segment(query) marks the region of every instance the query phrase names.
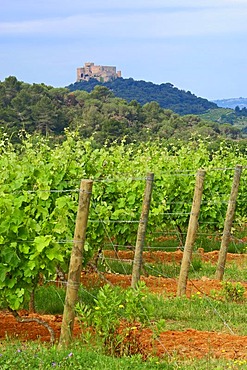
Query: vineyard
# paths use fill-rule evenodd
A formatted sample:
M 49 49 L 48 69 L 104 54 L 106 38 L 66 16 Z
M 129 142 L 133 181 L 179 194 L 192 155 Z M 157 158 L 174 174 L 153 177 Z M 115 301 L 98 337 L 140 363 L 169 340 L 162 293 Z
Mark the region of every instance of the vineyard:
M 24 138 L 19 146 L 13 147 L 7 138 L 1 140 L 0 208 L 1 212 L 0 233 L 0 304 L 3 310 L 20 311 L 33 299 L 33 292 L 41 286 L 52 284 L 63 286 L 66 282 L 72 248 L 75 243 L 74 234 L 81 179 L 89 179 L 93 181 L 85 242 L 83 248 L 81 285 L 86 289 L 104 287 L 95 298 L 98 307 L 104 307 L 103 296 L 120 308 L 130 301 L 126 318 L 133 327 L 152 321 L 154 314 L 145 304 L 137 305 L 133 293 L 129 289 L 138 231 L 140 225 L 144 191 L 150 173 L 154 174 L 152 194 L 143 250 L 142 283 L 137 289 L 138 300 L 147 297 L 146 288 L 157 295 L 159 303 L 164 293 L 168 298 L 175 297 L 189 223 L 192 214 L 193 198 L 198 170 L 204 169 L 205 176 L 189 275 L 187 294 L 191 305 L 197 306 L 204 295 L 226 294 L 226 287 L 215 280 L 215 272 L 232 186 L 236 166 L 241 166 L 242 171 L 228 249 L 231 262 L 225 273 L 233 291 L 237 280 L 237 297 L 232 300 L 240 306 L 246 292 L 241 291 L 246 279 L 244 273 L 232 279 L 234 269 L 245 262 L 247 209 L 246 181 L 247 157 L 237 146 L 231 147 L 224 141 L 216 151 L 209 150 L 206 143 L 191 140 L 186 146 L 170 145 L 166 147 L 163 143 L 133 144 L 94 148 L 91 141 L 82 141 L 74 134 L 68 134 L 66 141 L 53 147 L 46 139 Z M 85 317 L 89 309 L 83 305 L 77 308 L 79 316 Z M 112 285 L 123 286 L 127 293 L 111 290 Z M 247 358 L 246 350 L 235 358 Z M 166 355 L 173 351 L 166 343 Z M 66 279 L 57 281 L 59 273 Z M 94 316 L 95 323 L 104 319 Z M 109 314 L 116 318 L 116 313 L 113 309 Z M 128 310 L 138 312 L 135 317 Z M 166 308 L 169 312 L 169 304 L 165 301 Z M 163 337 L 160 330 L 156 337 Z M 129 327 L 129 336 L 134 335 Z M 235 331 L 230 326 L 230 335 Z M 247 335 L 243 330 L 239 335 Z

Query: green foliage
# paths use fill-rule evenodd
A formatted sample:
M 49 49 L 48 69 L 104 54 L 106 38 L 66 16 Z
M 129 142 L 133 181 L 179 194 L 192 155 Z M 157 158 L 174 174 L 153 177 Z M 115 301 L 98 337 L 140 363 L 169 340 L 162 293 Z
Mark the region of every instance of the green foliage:
M 191 267 L 194 272 L 200 271 L 202 268 L 202 262 L 201 258 L 197 257 L 196 257 L 192 259 L 191 263 Z
M 64 309 L 64 303 L 65 299 L 66 287 L 60 288 L 53 285 L 46 285 L 44 286 L 39 286 L 35 291 L 35 311 L 40 313 L 41 314 L 62 314 Z
M 1 350 L 0 361 L 0 365 L 2 370 L 30 369 L 39 369 L 44 370 L 58 368 L 62 370 L 128 370 L 173 370 L 177 369 L 182 370 L 213 370 L 236 369 L 241 370 L 246 368 L 246 360 L 241 359 L 235 360 L 210 358 L 196 359 L 187 359 L 181 360 L 174 356 L 167 361 L 159 359 L 151 356 L 147 361 L 143 361 L 139 355 L 128 357 L 117 358 L 106 356 L 85 346 L 79 342 L 74 345 L 68 350 L 57 350 L 56 346 L 51 348 L 39 343 L 25 343 L 11 342 L 5 344 Z
M 207 172 L 204 187 L 204 192 L 199 221 L 201 229 L 208 230 L 222 230 L 233 176 L 233 169 L 236 164 L 247 165 L 246 151 L 240 150 L 238 145 L 231 145 L 227 142 L 222 142 L 217 150 L 211 151 L 203 141 L 191 140 L 187 145 L 156 142 L 138 145 L 124 143 L 96 148 L 91 140 L 82 140 L 75 134 L 67 134 L 67 138 L 60 144 L 50 146 L 48 140 L 35 137 L 22 138 L 22 145 L 14 147 L 5 136 L 0 142 L 0 161 L 2 170 L 0 176 L 0 295 L 1 299 L 14 309 L 20 308 L 40 279 L 48 280 L 54 277 L 57 265 L 67 273 L 69 256 L 71 251 L 78 200 L 78 190 L 81 178 L 91 178 L 94 182 L 87 233 L 87 241 L 84 252 L 84 265 L 92 257 L 95 251 L 110 243 L 125 246 L 134 245 L 140 216 L 146 175 L 149 172 L 154 172 L 154 185 L 146 241 L 146 247 L 154 242 L 158 232 L 177 227 L 183 230 L 187 227 L 190 214 L 195 182 L 195 174 L 199 168 L 205 168 Z M 235 221 L 238 225 L 245 222 L 247 210 L 246 187 L 246 172 L 243 171 L 239 192 Z M 158 109 L 153 104 L 152 109 Z
M 94 328 L 94 334 L 93 338 L 101 342 L 106 353 L 117 356 L 130 355 L 138 352 L 138 344 L 136 341 L 135 332 L 138 328 L 134 325 L 141 323 L 148 324 L 152 317 L 154 310 L 153 306 L 147 298 L 147 291 L 144 284 L 140 283 L 135 290 L 130 288 L 126 290 L 105 285 L 100 289 L 95 301 L 95 304 L 92 308 L 84 304 L 77 304 L 76 310 L 84 328 Z
M 136 81 L 131 78 L 128 79 L 118 78 L 113 81 L 102 83 L 90 78 L 89 82 L 84 81 L 75 83 L 68 86 L 70 91 L 83 90 L 89 92 L 98 87 L 107 88 L 111 91 L 118 97 L 126 100 L 130 102 L 134 100 L 143 105 L 155 101 L 163 108 L 170 109 L 179 114 L 199 114 L 211 108 L 216 108 L 217 105 L 205 99 L 196 97 L 195 95 L 190 92 L 186 92 L 175 87 L 170 83 L 164 83 L 159 85 L 143 81 Z
M 62 132 L 64 128 L 68 125 L 68 115 L 66 114 L 64 109 L 66 105 L 65 93 L 69 94 L 67 89 L 58 89 L 47 86 L 43 84 L 35 84 L 31 85 L 20 82 L 14 77 L 10 75 L 4 82 L 0 82 L 0 96 L 2 103 L 0 106 L 0 120 L 2 128 L 11 136 L 13 141 L 19 141 L 18 132 L 21 130 L 25 130 L 29 133 L 39 132 L 45 135 L 52 133 L 58 134 Z
M 245 290 L 244 286 L 240 283 L 239 282 L 233 283 L 228 281 L 222 283 L 222 294 L 224 298 L 228 301 L 241 302 L 244 300 L 244 296 Z
M 25 131 L 31 134 L 37 134 L 52 138 L 52 144 L 64 140 L 66 129 L 78 132 L 81 138 L 93 138 L 95 147 L 99 147 L 113 143 L 125 141 L 125 143 L 145 142 L 152 140 L 180 139 L 186 142 L 192 137 L 203 137 L 215 140 L 222 137 L 239 138 L 240 130 L 230 125 L 223 125 L 194 116 L 216 106 L 205 99 L 198 98 L 190 93 L 178 90 L 170 84 L 156 85 L 142 81 L 137 81 L 118 79 L 112 82 L 118 87 L 113 93 L 110 86 L 95 85 L 91 81 L 81 84 L 93 84 L 89 92 L 78 90 L 71 92 L 66 88 L 55 88 L 41 84 L 32 85 L 17 81 L 16 77 L 10 77 L 0 83 L 0 125 L 2 134 L 7 133 L 13 143 L 21 143 L 21 138 L 19 133 Z M 125 100 L 119 97 L 126 87 L 129 95 Z M 81 88 L 76 83 L 74 87 Z M 147 90 L 147 97 L 143 96 Z M 139 95 L 135 96 L 137 89 Z
M 67 252 L 70 248 L 69 243 L 57 244 L 58 240 L 71 240 L 73 235 L 74 217 L 77 204 L 76 198 L 73 192 L 69 194 L 60 192 L 65 188 L 70 190 L 71 186 L 67 179 L 71 179 L 74 162 L 70 160 L 68 150 L 66 156 L 66 144 L 63 145 L 63 153 L 56 150 L 51 152 L 46 143 L 41 141 L 37 144 L 27 140 L 20 153 L 16 152 L 11 145 L 5 142 L 2 151 L 1 164 L 5 170 L 0 175 L 0 187 L 1 199 L 0 203 L 1 217 L 0 229 L 1 239 L 0 260 L 2 265 L 0 280 L 1 296 L 12 309 L 18 309 L 41 278 L 48 279 L 55 274 L 57 264 L 67 266 Z M 52 193 L 53 187 L 58 192 Z M 68 161 L 71 165 L 69 170 Z
M 58 350 L 56 346 L 50 348 L 40 343 L 17 343 L 10 342 L 1 347 L 0 356 L 0 370 L 33 369 L 40 369 L 42 370 L 58 368 L 62 370 L 117 370 L 155 370 L 153 369 L 171 370 L 175 368 L 172 364 L 164 361 L 155 361 L 151 359 L 145 362 L 138 355 L 130 357 L 114 358 L 103 355 L 100 352 L 87 347 L 80 342 L 76 343 L 68 350 L 62 349 Z
M 246 108 L 240 109 L 236 109 L 238 108 L 237 106 L 235 110 L 227 108 L 223 108 L 211 109 L 206 112 L 207 113 L 200 114 L 200 117 L 204 120 L 214 121 L 221 124 L 221 126 L 220 124 L 221 130 L 225 130 L 225 132 L 230 131 L 232 132 L 232 136 L 234 139 L 234 131 L 238 136 L 240 130 L 244 137 L 246 136 L 247 124 L 247 110 Z
M 199 360 L 193 360 L 177 358 L 176 354 L 171 352 L 168 358 L 149 357 L 144 363 L 139 355 L 125 356 L 117 359 L 101 355 L 104 350 L 100 331 L 91 331 L 91 338 L 83 331 L 82 338 L 74 342 L 68 351 L 62 349 L 58 351 L 56 347 L 45 346 L 40 343 L 18 343 L 5 341 L 1 344 L 0 357 L 0 367 L 4 369 L 14 369 L 18 367 L 35 368 L 48 369 L 56 366 L 62 369 L 82 369 L 86 368 L 97 369 L 105 368 L 109 369 L 148 368 L 173 369 L 177 368 L 186 369 L 196 368 L 203 369 L 224 369 L 226 364 L 223 359 L 217 359 L 210 357 L 210 339 L 208 344 L 209 357 Z M 233 300 L 221 301 L 215 301 L 200 293 L 195 295 L 190 299 L 184 297 L 180 298 L 169 298 L 148 293 L 144 290 L 137 300 L 138 292 L 133 290 L 134 296 L 130 291 L 130 308 L 136 311 L 136 302 L 140 300 L 145 308 L 151 306 L 151 314 L 147 308 L 146 313 L 151 318 L 154 341 L 165 330 L 177 330 L 182 331 L 189 328 L 198 330 L 217 331 L 225 331 L 231 327 L 237 335 L 246 335 L 246 305 Z M 121 289 L 108 287 L 99 293 L 94 302 L 88 303 L 87 307 L 83 305 L 79 307 L 79 313 L 82 308 L 82 322 L 87 327 L 92 322 L 91 317 L 97 311 L 97 318 L 96 322 L 97 328 L 102 328 L 111 331 L 117 320 L 115 312 L 119 313 L 120 321 L 124 317 L 130 317 L 131 321 L 136 318 L 132 312 L 131 315 L 125 314 L 126 299 L 119 303 L 119 296 L 123 297 Z M 137 332 L 142 329 L 136 322 L 129 325 L 127 318 L 117 332 L 122 340 L 118 347 L 117 355 L 127 353 L 127 349 L 136 349 Z M 227 360 L 227 364 L 233 368 L 245 369 L 246 361 L 240 360 Z M 106 314 L 108 298 L 110 307 L 108 313 L 114 315 L 115 320 L 111 321 Z M 108 327 L 100 321 L 100 312 L 102 308 L 102 318 L 108 322 Z M 95 310 L 96 306 L 101 308 Z M 87 311 L 88 316 L 84 316 Z M 118 345 L 115 340 L 114 345 Z
M 245 287 L 239 282 L 235 282 L 225 281 L 227 282 L 222 282 L 222 288 L 219 290 L 212 290 L 211 292 L 211 296 L 216 299 L 219 300 L 227 302 L 233 302 L 240 303 L 244 302 L 245 298 L 244 296 L 245 292 Z

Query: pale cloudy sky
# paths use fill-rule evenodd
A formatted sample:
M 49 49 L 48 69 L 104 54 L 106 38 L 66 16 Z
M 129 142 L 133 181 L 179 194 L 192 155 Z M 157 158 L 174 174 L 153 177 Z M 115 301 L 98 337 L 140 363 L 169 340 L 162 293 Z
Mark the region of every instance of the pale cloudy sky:
M 76 68 L 89 61 L 103 65 L 114 65 L 122 72 L 122 77 L 161 83 L 169 82 L 177 87 L 209 99 L 237 97 L 247 97 L 247 0 L 97 0 L 0 0 L 0 80 L 3 81 L 7 76 L 14 75 L 20 80 L 30 83 L 43 83 L 54 86 L 65 86 L 76 81 Z

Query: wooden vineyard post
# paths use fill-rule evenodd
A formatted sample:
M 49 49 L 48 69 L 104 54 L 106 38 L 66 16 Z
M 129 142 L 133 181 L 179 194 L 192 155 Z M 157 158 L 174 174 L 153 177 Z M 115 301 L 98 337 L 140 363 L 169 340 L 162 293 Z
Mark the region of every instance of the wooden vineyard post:
M 223 232 L 221 244 L 216 271 L 216 279 L 221 280 L 223 279 L 224 272 L 227 255 L 227 252 L 230 240 L 232 224 L 233 222 L 236 205 L 236 203 L 238 192 L 239 185 L 242 171 L 242 165 L 237 165 L 235 169 L 234 175 L 231 192 L 226 215 Z
M 152 191 L 154 178 L 154 173 L 147 173 L 146 184 L 144 195 L 140 220 L 137 235 L 135 251 L 133 265 L 132 276 L 131 287 L 135 289 L 138 282 L 139 282 L 140 278 L 142 262 L 142 258 L 144 245 L 147 226 L 148 220 L 148 216 L 150 207 Z
M 198 220 L 203 190 L 203 186 L 205 175 L 205 171 L 200 169 L 197 173 L 193 200 L 188 228 L 186 239 L 183 256 L 182 261 L 178 283 L 177 292 L 177 296 L 182 296 L 186 294 L 186 289 L 189 270 L 192 254 L 192 252 L 198 226 Z
M 61 331 L 59 342 L 59 347 L 68 346 L 71 341 L 74 323 L 75 315 L 75 305 L 78 299 L 78 291 L 80 283 L 82 260 L 83 256 L 83 252 L 86 235 L 86 231 L 89 211 L 89 207 L 92 189 L 93 182 L 90 180 L 82 180 L 80 186 L 79 197 L 79 201 L 74 234 L 74 241 L 72 250 L 71 254 L 66 294 Z

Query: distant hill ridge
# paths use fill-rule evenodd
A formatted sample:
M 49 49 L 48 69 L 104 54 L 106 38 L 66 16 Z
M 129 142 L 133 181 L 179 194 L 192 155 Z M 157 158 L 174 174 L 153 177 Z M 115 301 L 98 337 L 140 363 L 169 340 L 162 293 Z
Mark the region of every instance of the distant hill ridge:
M 239 97 L 241 98 L 232 98 L 216 100 L 212 101 L 220 107 L 224 108 L 228 108 L 235 109 L 236 105 L 237 106 L 242 109 L 242 108 L 247 107 L 247 98 Z
M 113 81 L 107 82 L 100 82 L 95 79 L 91 79 L 87 81 L 76 82 L 66 87 L 71 91 L 80 90 L 91 92 L 96 85 L 104 86 L 113 92 L 115 96 L 126 100 L 129 102 L 135 100 L 142 105 L 155 100 L 162 108 L 171 110 L 181 115 L 192 114 L 202 114 L 206 112 L 210 109 L 214 109 L 218 108 L 217 104 L 206 99 L 197 96 L 188 91 L 181 90 L 175 87 L 170 83 L 155 84 L 151 82 L 147 82 L 142 80 L 138 81 L 131 78 L 126 79 L 122 78 L 118 78 Z

